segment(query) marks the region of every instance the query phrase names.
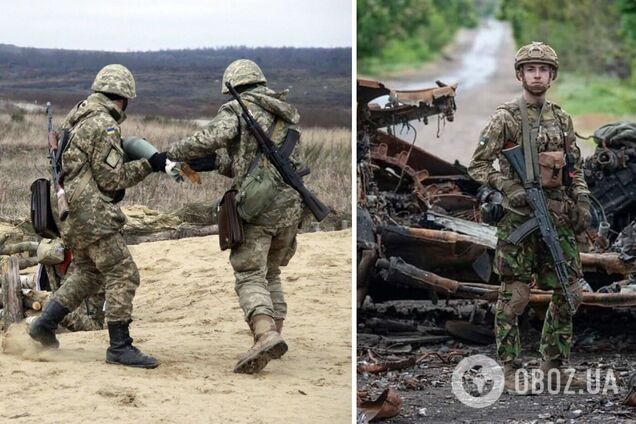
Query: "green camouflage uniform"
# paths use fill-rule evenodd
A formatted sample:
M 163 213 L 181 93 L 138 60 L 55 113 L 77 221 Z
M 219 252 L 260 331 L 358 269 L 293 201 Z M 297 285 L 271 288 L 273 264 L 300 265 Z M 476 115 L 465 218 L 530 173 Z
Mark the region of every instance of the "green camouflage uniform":
M 285 319 L 287 310 L 280 279 L 280 267 L 286 265 L 295 252 L 296 235 L 303 209 L 300 197 L 296 191 L 282 182 L 277 174 L 278 193 L 270 206 L 252 220 L 244 224 L 245 242 L 231 251 L 230 260 L 235 273 L 236 283 L 235 288 L 247 322 L 254 315 L 264 314 L 277 319 Z M 208 127 L 171 146 L 167 152 L 168 158 L 175 161 L 181 161 L 197 158 L 225 148 L 232 162 L 233 188 L 239 188 L 252 161 L 257 154 L 258 146 L 241 116 L 241 109 L 236 101 L 232 100 L 222 106 Z M 277 116 L 276 128 L 272 133 L 273 142 L 282 143 L 287 129 L 298 124 L 299 116 L 296 109 L 285 101 L 286 92 L 277 93 L 262 85 L 253 87 L 241 93 L 241 97 L 260 126 L 267 132 L 273 125 Z M 292 160 L 299 161 L 299 147 L 292 153 Z M 259 166 L 267 166 L 267 158 L 261 157 Z
M 135 185 L 153 171 L 147 160 L 124 162 L 119 124 L 125 120 L 125 113 L 102 93 L 94 93 L 71 110 L 61 128 L 69 128 L 71 135 L 62 159 L 65 176 L 65 189 L 69 203 L 69 217 L 63 222 L 57 222 L 65 245 L 72 250 L 77 270 L 52 297 L 72 312 L 89 296 L 98 292 L 104 285 L 106 296 L 106 305 L 105 317 L 108 322 L 129 322 L 131 318 L 133 297 L 139 284 L 139 273 L 121 234 L 126 218 L 118 206 L 112 202 L 116 192 Z
M 100 280 L 95 285 L 101 287 L 97 293 L 90 295 L 85 299 L 80 301 L 80 305 L 74 310 L 64 317 L 63 321 L 59 324 L 71 331 L 92 331 L 104 329 L 104 307 L 105 299 L 104 280 L 103 276 L 97 274 L 94 276 Z M 81 276 L 81 272 L 73 261 L 62 278 L 60 288 L 68 283 L 72 286 L 77 286 L 76 279 Z
M 528 284 L 535 282 L 541 288 L 554 290 L 544 324 L 540 346 L 540 352 L 545 360 L 569 358 L 572 335 L 572 320 L 552 264 L 552 259 L 537 231 L 517 246 L 507 242 L 506 238 L 527 219 L 531 211 L 529 205 L 519 208 L 511 208 L 504 197 L 505 215 L 497 226 L 498 241 L 495 253 L 494 270 L 500 277 L 501 287 L 496 309 L 495 325 L 498 356 L 502 362 L 508 363 L 519 357 L 520 344 L 516 313 L 510 313 L 506 308 L 512 297 L 511 283 L 516 281 Z M 570 269 L 570 278 L 574 280 L 582 277 L 579 254 L 569 216 L 579 194 L 590 195 L 581 170 L 582 165 L 580 151 L 575 143 L 575 137 L 571 117 L 555 104 L 547 102 L 541 122 L 541 129 L 536 139 L 538 152 L 551 151 L 564 151 L 564 140 L 570 141 L 570 152 L 574 159 L 573 181 L 571 186 L 544 190 L 564 255 Z M 521 183 L 502 154 L 502 149 L 522 144 L 521 115 L 517 101 L 501 105 L 481 133 L 479 143 L 468 169 L 470 176 L 479 182 L 490 186 L 501 191 L 503 182 L 508 179 L 514 179 Z M 541 106 L 528 104 L 529 125 L 532 129 L 539 116 Z M 493 165 L 495 159 L 499 161 L 499 171 Z

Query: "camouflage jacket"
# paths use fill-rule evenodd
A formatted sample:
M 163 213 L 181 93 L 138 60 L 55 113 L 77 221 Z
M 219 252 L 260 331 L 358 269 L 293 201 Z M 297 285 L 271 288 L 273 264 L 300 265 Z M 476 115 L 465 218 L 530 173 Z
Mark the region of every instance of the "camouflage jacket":
M 514 174 L 509 163 L 501 153 L 503 149 L 522 144 L 521 113 L 516 100 L 501 105 L 481 132 L 478 146 L 474 153 L 468 169 L 469 175 L 478 182 L 501 191 L 503 180 L 514 179 L 520 182 L 519 178 Z M 539 153 L 547 151 L 564 151 L 566 139 L 569 143 L 569 151 L 574 160 L 573 169 L 573 177 L 571 186 L 544 190 L 547 199 L 575 201 L 579 194 L 590 194 L 583 176 L 581 153 L 575 142 L 576 138 L 571 117 L 557 105 L 547 101 L 541 122 L 541 128 L 536 140 L 537 147 Z M 531 129 L 539 117 L 541 106 L 528 104 L 528 114 L 529 124 Z M 499 170 L 493 165 L 496 159 L 499 164 Z
M 61 127 L 70 129 L 70 137 L 62 158 L 65 190 L 69 201 L 69 216 L 63 223 L 57 222 L 65 243 L 76 249 L 85 247 L 106 236 L 121 230 L 126 220 L 125 216 L 118 206 L 111 201 L 117 191 L 135 185 L 152 172 L 151 166 L 146 159 L 124 162 L 119 124 L 125 120 L 125 113 L 104 95 L 99 93 L 94 93 L 74 107 L 66 117 Z
M 238 189 L 243 181 L 250 164 L 257 154 L 258 145 L 241 116 L 241 109 L 236 100 L 224 104 L 206 128 L 172 145 L 167 152 L 169 160 L 182 161 L 203 156 L 225 148 L 230 159 L 233 178 L 232 187 Z M 277 144 L 282 142 L 289 127 L 295 127 L 299 120 L 297 109 L 285 101 L 287 92 L 277 93 L 264 86 L 258 86 L 242 93 L 241 98 L 263 130 L 268 132 L 276 120 L 276 126 L 270 138 Z M 279 179 L 279 192 L 272 204 L 252 223 L 275 228 L 285 227 L 297 223 L 303 211 L 301 200 L 297 192 L 283 182 Z M 300 162 L 300 149 L 298 145 L 290 158 L 296 162 Z M 260 160 L 264 166 L 267 160 L 264 156 Z

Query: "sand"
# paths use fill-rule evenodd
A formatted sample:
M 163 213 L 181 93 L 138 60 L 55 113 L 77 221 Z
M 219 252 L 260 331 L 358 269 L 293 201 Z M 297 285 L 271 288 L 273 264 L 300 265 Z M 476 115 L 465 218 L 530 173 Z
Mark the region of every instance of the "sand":
M 226 252 L 219 252 L 217 236 L 148 243 L 129 248 L 140 269 L 142 283 L 134 302 L 134 319 L 131 332 L 137 346 L 160 359 L 162 363 L 156 370 L 143 370 L 105 364 L 104 359 L 108 340 L 107 331 L 60 334 L 60 351 L 42 351 L 29 340 L 23 325 L 14 325 L 1 339 L 5 351 L 0 356 L 0 379 L 1 383 L 0 422 L 39 423 L 296 423 L 312 422 L 350 423 L 351 417 L 351 230 L 300 235 L 297 254 L 283 273 L 289 312 L 283 333 L 291 350 L 281 359 L 270 363 L 261 374 L 239 375 L 232 372 L 235 362 L 251 344 L 251 336 L 242 316 L 233 287 L 233 276 Z

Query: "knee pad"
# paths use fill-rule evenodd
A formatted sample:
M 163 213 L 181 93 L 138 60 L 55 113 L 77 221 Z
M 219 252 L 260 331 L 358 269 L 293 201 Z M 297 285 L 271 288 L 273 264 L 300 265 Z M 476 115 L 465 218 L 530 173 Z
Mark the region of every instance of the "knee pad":
M 511 299 L 503 305 L 504 312 L 510 319 L 514 319 L 522 314 L 529 302 L 530 294 L 530 287 L 526 283 L 518 281 L 505 282 L 505 287 L 503 288 L 506 292 L 511 294 Z

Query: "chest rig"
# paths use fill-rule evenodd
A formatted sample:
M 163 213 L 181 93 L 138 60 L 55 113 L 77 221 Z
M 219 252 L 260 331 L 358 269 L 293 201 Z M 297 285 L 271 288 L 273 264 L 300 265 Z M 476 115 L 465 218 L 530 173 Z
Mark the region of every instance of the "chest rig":
M 567 132 L 567 119 L 561 111 L 559 107 L 546 101 L 540 108 L 534 107 L 528 108 L 524 99 L 520 97 L 516 102 L 505 104 L 504 109 L 508 110 L 519 124 L 517 130 L 512 139 L 507 141 L 508 146 L 522 144 L 526 168 L 529 179 L 539 182 L 543 188 L 551 189 L 571 185 L 571 178 L 568 170 L 572 163 L 570 152 L 569 140 Z M 506 165 L 505 174 L 512 178 L 512 170 Z

